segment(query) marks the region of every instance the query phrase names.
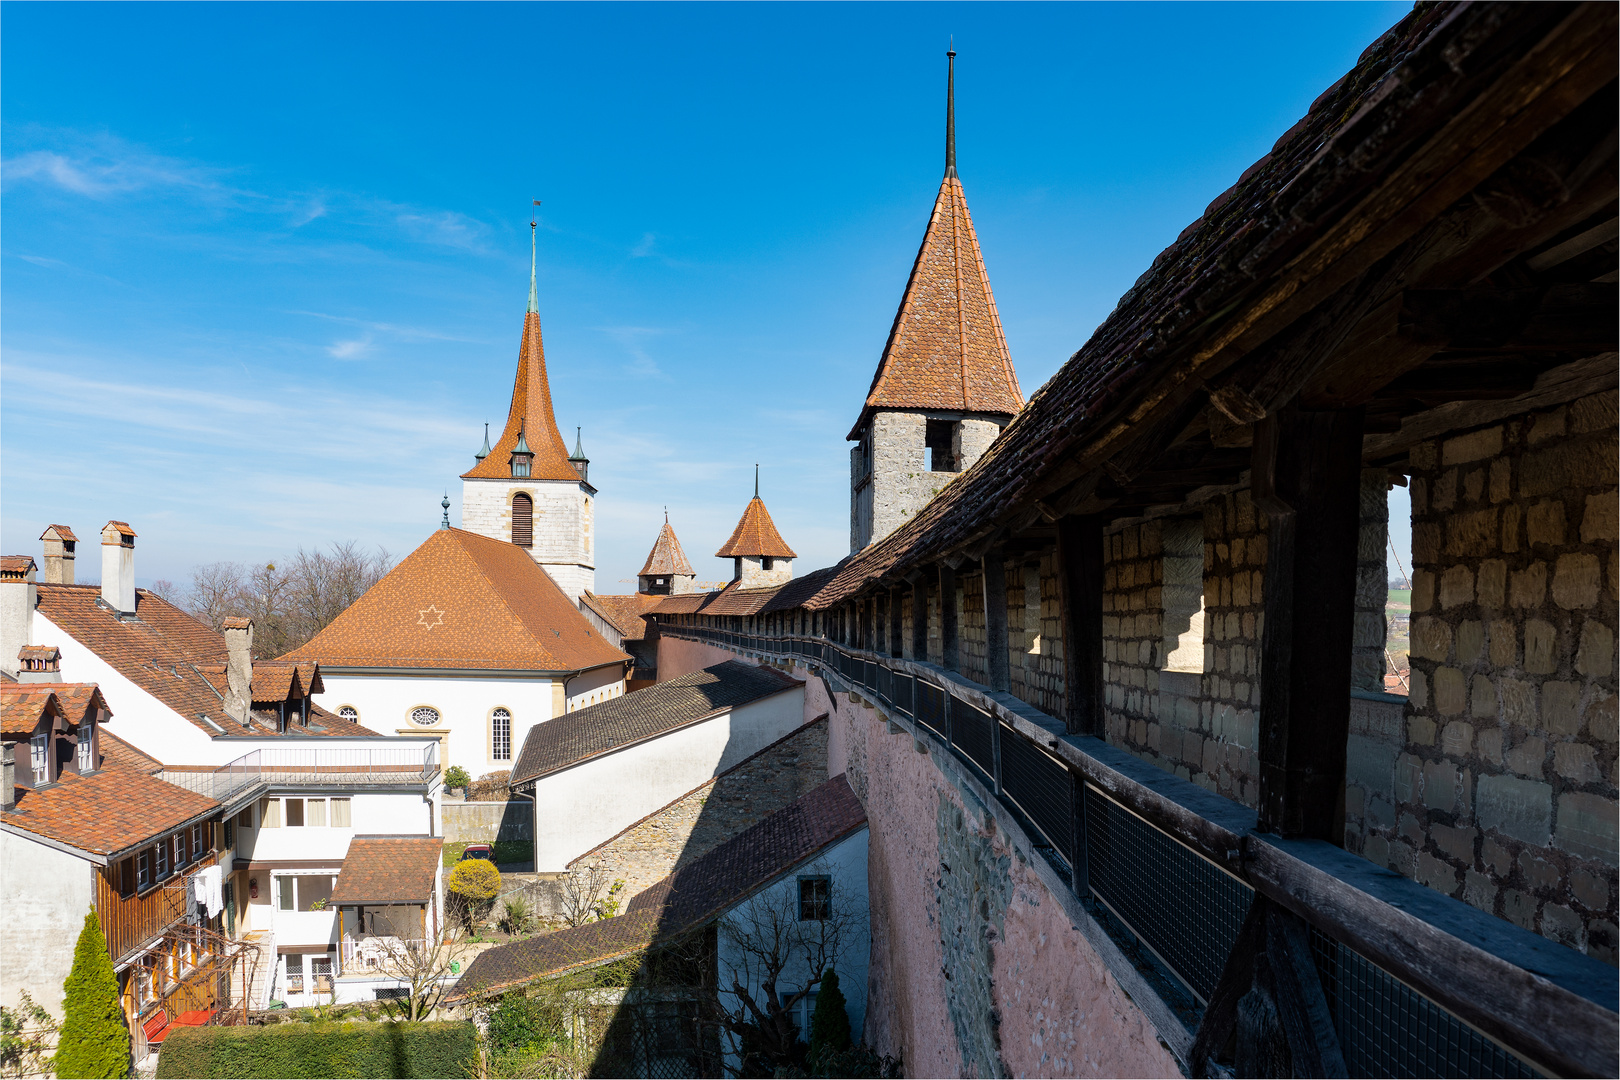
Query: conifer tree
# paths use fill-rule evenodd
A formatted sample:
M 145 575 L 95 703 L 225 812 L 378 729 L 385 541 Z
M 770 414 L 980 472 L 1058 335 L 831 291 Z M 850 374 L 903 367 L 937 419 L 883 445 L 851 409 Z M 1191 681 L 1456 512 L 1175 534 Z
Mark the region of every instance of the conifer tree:
M 836 970 L 829 969 L 820 983 L 810 1027 L 809 1061 L 815 1063 L 824 1052 L 844 1052 L 851 1046 L 851 1029 L 845 998 L 840 989 Z
M 53 1065 L 58 1078 L 118 1078 L 130 1075 L 130 1040 L 119 999 L 119 990 L 107 943 L 93 907 L 88 913 L 76 946 L 73 967 L 65 982 L 64 1020 Z

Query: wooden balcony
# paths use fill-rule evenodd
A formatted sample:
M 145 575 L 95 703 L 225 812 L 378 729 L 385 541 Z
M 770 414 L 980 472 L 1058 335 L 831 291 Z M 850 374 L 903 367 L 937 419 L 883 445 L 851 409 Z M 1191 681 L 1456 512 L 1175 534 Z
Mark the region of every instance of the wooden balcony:
M 210 853 L 158 885 L 136 894 L 121 896 L 117 888 L 115 867 L 100 868 L 95 873 L 96 908 L 115 966 L 125 962 L 143 945 L 161 935 L 166 929 L 185 918 L 191 906 L 188 902 L 189 881 L 198 871 L 217 864 L 217 853 Z

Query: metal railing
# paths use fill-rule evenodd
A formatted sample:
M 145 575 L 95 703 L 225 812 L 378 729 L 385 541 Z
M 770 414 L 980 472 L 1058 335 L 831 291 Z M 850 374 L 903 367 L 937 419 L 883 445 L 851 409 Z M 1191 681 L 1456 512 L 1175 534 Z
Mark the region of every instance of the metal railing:
M 769 658 L 805 658 L 880 709 L 912 719 L 917 736 L 935 739 L 1020 825 L 1033 844 L 1084 901 L 1099 904 L 1201 1004 L 1209 1002 L 1258 889 L 1311 923 L 1311 951 L 1351 1076 L 1543 1076 L 1529 1061 L 1557 1053 L 1549 1031 L 1499 1022 L 1495 1040 L 1456 1014 L 1471 1005 L 1466 987 L 1433 978 L 1434 965 L 1406 942 L 1392 951 L 1393 972 L 1355 946 L 1359 929 L 1340 911 L 1305 910 L 1277 870 L 1316 875 L 1321 866 L 1272 849 L 1253 829 L 1253 813 L 1214 795 L 1233 810 L 1225 821 L 1199 819 L 1179 806 L 1167 814 L 1162 789 L 1183 783 L 1094 739 L 1062 735 L 1062 724 L 1027 705 L 930 664 L 869 654 L 820 638 L 764 638 L 701 627 L 665 625 L 662 634 L 721 644 Z M 1431 896 L 1440 904 L 1463 905 L 1404 878 L 1418 904 L 1373 900 L 1372 915 L 1396 927 Z M 1614 1031 L 1613 1010 L 1560 988 L 1555 992 Z M 1530 1050 L 1523 1058 L 1503 1044 L 1512 1040 Z M 1328 876 L 1326 890 L 1356 887 Z M 1514 960 L 1496 960 L 1498 969 L 1516 967 Z
M 409 964 L 409 957 L 424 955 L 432 947 L 432 943 L 424 939 L 406 939 L 384 936 L 358 938 L 347 938 L 340 942 L 340 977 L 373 974 L 389 974 Z
M 214 769 L 166 768 L 160 776 L 166 781 L 224 803 L 257 786 L 359 784 L 417 786 L 429 780 L 436 773 L 436 741 L 421 747 L 281 747 L 256 749 Z

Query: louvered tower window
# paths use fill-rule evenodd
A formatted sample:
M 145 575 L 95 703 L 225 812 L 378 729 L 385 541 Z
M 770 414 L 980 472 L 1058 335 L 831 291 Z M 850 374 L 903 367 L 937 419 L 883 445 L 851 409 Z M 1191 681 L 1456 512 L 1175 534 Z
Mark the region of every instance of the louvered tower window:
M 492 714 L 492 759 L 504 761 L 511 759 L 511 714 L 506 708 L 496 708 Z
M 520 493 L 514 496 L 512 504 L 512 544 L 528 548 L 532 546 L 533 503 L 531 497 L 526 494 Z

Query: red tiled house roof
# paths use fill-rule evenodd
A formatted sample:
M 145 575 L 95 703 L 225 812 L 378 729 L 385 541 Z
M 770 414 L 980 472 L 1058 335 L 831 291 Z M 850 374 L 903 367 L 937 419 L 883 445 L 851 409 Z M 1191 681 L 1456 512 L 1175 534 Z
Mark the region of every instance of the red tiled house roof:
M 40 584 L 38 612 L 114 669 L 210 736 L 217 731 L 197 718 L 200 713 L 226 729 L 260 735 L 276 733 L 275 725 L 257 717 L 245 730 L 224 712 L 226 644 L 220 635 L 163 598 L 144 590 L 137 590 L 137 611 L 135 619 L 121 619 L 100 603 L 100 586 Z M 311 708 L 312 725 L 298 729 L 300 735 L 376 735 L 373 731 L 316 708 Z
M 717 557 L 758 556 L 797 558 L 796 554 L 780 536 L 762 500 L 756 494 L 750 501 L 727 543 L 716 553 Z
M 537 563 L 520 547 L 455 528 L 435 530 L 428 539 L 309 642 L 281 659 L 300 663 L 314 661 L 330 667 L 358 667 L 573 671 L 624 662 L 632 658 L 607 642 Z
M 330 903 L 353 905 L 425 904 L 433 897 L 435 881 L 441 862 L 443 837 L 358 835 L 351 840 L 330 899 Z
M 37 683 L 19 684 L 7 683 L 0 686 L 0 733 L 8 740 L 25 739 L 35 731 L 42 716 L 49 711 L 61 717 L 68 726 L 77 726 L 89 720 L 94 721 L 98 712 L 111 714 L 96 683 Z
M 666 519 L 642 569 L 637 576 L 660 575 L 670 575 L 695 576 L 695 571 L 690 564 L 670 524 Z
M 587 592 L 581 598 L 581 602 L 587 604 L 605 621 L 618 631 L 624 640 L 640 640 L 646 636 L 646 622 L 644 616 L 658 608 L 659 602 L 666 597 L 641 594 L 598 596 Z
M 114 768 L 87 775 L 63 773 L 56 783 L 38 790 L 15 786 L 16 808 L 0 816 L 0 823 L 98 855 L 113 856 L 139 846 L 168 831 L 218 811 L 218 802 L 136 770 Z
M 163 764 L 103 728 L 97 735 L 101 755 L 100 768 L 132 771 L 152 775 L 162 771 Z

